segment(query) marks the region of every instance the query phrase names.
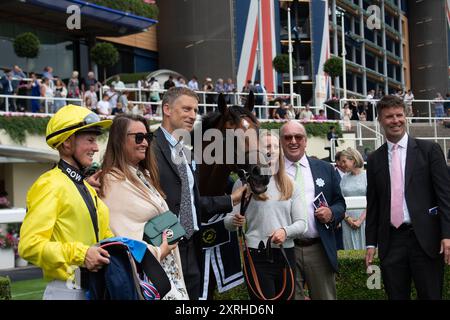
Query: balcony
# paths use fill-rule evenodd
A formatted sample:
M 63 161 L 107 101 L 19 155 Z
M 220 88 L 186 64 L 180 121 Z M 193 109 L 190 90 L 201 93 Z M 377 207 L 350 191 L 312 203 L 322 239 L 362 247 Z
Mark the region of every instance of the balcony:
M 298 25 L 293 24 L 292 27 L 291 34 L 292 40 L 303 40 L 310 39 L 310 24 L 309 19 L 300 19 L 297 24 Z M 287 41 L 288 39 L 288 34 L 287 21 L 281 21 L 280 36 L 280 40 L 283 40 Z
M 311 69 L 310 64 L 306 61 L 302 61 L 299 63 L 297 63 L 297 68 L 293 68 L 293 80 L 296 81 L 307 81 L 312 79 L 311 74 Z M 287 73 L 283 74 L 283 81 L 289 81 L 289 75 L 290 74 Z

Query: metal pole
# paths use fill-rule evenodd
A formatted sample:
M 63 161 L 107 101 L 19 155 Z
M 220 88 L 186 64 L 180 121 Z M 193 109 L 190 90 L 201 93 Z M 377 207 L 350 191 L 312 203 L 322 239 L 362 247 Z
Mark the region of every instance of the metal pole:
M 287 12 L 288 18 L 288 45 L 289 65 L 289 77 L 290 97 L 290 103 L 293 107 L 294 104 L 293 89 L 293 70 L 292 55 L 293 51 L 291 33 L 291 20 L 290 7 L 288 7 L 288 14 Z
M 345 31 L 344 16 L 344 12 L 341 12 L 341 25 L 342 53 L 343 73 L 343 91 L 344 99 L 347 99 L 347 92 L 346 73 L 346 57 L 345 38 Z

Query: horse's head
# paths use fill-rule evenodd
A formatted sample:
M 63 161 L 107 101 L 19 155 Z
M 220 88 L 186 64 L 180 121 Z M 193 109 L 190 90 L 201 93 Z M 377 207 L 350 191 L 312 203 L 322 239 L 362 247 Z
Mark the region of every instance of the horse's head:
M 245 106 L 228 106 L 222 93 L 218 97 L 218 111 L 206 114 L 202 119 L 202 128 L 204 136 L 208 129 L 215 129 L 220 131 L 223 140 L 221 144 L 223 152 L 221 157 L 217 157 L 215 152 L 216 159 L 222 159 L 221 164 L 212 164 L 222 166 L 223 170 L 227 170 L 237 172 L 244 172 L 248 182 L 252 188 L 254 193 L 260 193 L 265 192 L 270 178 L 265 173 L 264 166 L 266 165 L 263 159 L 265 155 L 258 151 L 259 122 L 253 112 L 255 102 L 254 93 L 250 91 Z M 207 150 L 212 149 L 209 142 L 204 142 L 203 149 Z M 204 176 L 204 179 L 211 179 L 211 176 Z
M 253 193 L 258 194 L 264 193 L 267 189 L 268 184 L 270 180 L 269 168 L 266 154 L 259 150 L 259 123 L 253 112 L 255 101 L 254 93 L 250 91 L 244 107 L 236 106 L 228 107 L 223 95 L 219 95 L 218 104 L 219 112 L 222 114 L 224 130 L 232 129 L 234 133 L 233 137 L 227 136 L 234 139 L 234 163 L 230 166 L 232 171 L 238 172 L 242 181 L 245 176 L 245 181 L 249 183 Z M 239 155 L 245 154 L 243 161 Z

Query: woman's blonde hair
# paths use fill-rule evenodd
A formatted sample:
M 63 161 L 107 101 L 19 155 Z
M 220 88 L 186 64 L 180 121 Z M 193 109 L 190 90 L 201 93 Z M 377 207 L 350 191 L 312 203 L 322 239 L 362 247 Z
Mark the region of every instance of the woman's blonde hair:
M 272 137 L 276 138 L 278 140 L 279 150 L 278 165 L 278 169 L 274 176 L 277 188 L 280 192 L 280 196 L 279 200 L 287 200 L 291 198 L 293 193 L 293 188 L 294 186 L 292 181 L 286 173 L 285 169 L 284 158 L 284 154 L 280 144 L 279 137 L 275 133 L 268 131 L 263 131 L 260 136 L 260 141 L 265 138 Z M 264 201 L 268 199 L 267 193 L 263 193 L 263 194 L 256 196 L 256 199 Z
M 354 160 L 356 169 L 357 168 L 363 168 L 364 164 L 364 161 L 362 156 L 359 151 L 353 148 L 349 147 L 341 152 L 341 157 L 343 156 L 351 160 Z

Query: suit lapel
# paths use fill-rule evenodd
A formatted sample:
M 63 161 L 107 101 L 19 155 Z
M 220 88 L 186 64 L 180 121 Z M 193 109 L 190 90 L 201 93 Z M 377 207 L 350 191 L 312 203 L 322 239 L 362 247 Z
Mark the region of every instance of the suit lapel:
M 417 144 L 414 138 L 408 137 L 408 145 L 406 158 L 405 171 L 405 185 L 404 187 L 406 192 L 406 190 L 410 181 L 412 177 L 412 174 L 414 170 L 414 166 L 416 162 L 417 158 L 416 160 L 417 153 L 415 149 L 417 148 Z
M 177 168 L 173 162 L 171 156 L 171 150 L 168 142 L 163 132 L 159 127 L 156 133 L 156 142 L 158 146 L 161 150 L 163 155 L 166 159 L 166 160 L 170 165 L 173 170 L 178 177 L 179 173 Z
M 318 190 L 316 185 L 315 182 L 317 178 L 318 172 L 320 171 L 320 167 L 319 167 L 317 162 L 316 161 L 312 161 L 309 157 L 307 157 L 310 167 L 310 169 L 312 174 L 314 186 L 315 191 L 315 195 L 316 197 L 319 193 L 319 190 Z

